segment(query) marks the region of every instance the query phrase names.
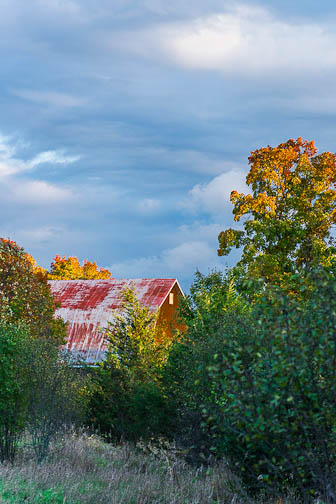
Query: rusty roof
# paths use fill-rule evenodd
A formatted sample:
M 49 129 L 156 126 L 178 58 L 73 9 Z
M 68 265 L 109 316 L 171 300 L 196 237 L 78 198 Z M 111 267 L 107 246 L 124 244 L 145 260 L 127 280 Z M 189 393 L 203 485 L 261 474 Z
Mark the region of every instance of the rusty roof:
M 101 329 L 107 326 L 108 321 L 113 320 L 113 312 L 122 310 L 122 291 L 127 287 L 134 288 L 138 299 L 146 306 L 154 311 L 160 308 L 177 281 L 176 279 L 110 279 L 108 280 L 61 280 L 49 281 L 50 288 L 52 293 L 61 306 L 56 309 L 55 316 L 59 316 L 68 322 L 68 337 L 65 347 L 76 355 L 81 357 L 89 364 L 93 364 L 103 360 L 107 349 Z

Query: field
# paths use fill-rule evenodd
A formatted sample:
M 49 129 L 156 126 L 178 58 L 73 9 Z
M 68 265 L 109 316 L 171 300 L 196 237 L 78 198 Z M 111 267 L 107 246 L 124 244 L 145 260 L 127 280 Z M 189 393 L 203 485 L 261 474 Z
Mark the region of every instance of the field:
M 34 462 L 33 455 L 28 445 L 22 445 L 17 462 L 13 465 L 0 465 L 0 502 L 15 504 L 27 503 L 40 504 L 104 504 L 225 504 L 252 503 L 245 496 L 239 484 L 222 463 L 211 467 L 190 467 L 174 451 L 164 446 L 139 445 L 135 447 L 128 444 L 116 446 L 102 442 L 97 436 L 71 434 L 54 446 L 51 455 L 45 463 L 38 465 Z

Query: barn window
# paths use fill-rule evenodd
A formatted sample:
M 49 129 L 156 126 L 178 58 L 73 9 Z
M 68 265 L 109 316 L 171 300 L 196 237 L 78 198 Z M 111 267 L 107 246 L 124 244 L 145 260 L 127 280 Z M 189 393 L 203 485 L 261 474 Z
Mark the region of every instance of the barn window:
M 172 304 L 170 305 L 174 304 L 174 293 L 170 293 L 169 296 L 169 304 Z

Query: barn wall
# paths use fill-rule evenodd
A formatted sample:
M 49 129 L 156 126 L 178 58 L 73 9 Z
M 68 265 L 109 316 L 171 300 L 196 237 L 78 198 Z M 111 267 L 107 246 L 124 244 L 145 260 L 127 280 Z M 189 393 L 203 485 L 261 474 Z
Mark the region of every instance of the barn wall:
M 163 325 L 167 325 L 167 332 L 169 336 L 172 336 L 174 329 L 178 329 L 182 330 L 183 328 L 181 324 L 177 324 L 177 319 L 176 319 L 178 311 L 179 301 L 180 297 L 182 297 L 182 293 L 178 285 L 175 284 L 170 292 L 174 294 L 174 303 L 169 305 L 169 294 L 160 309 L 159 318 L 159 323 L 162 323 Z

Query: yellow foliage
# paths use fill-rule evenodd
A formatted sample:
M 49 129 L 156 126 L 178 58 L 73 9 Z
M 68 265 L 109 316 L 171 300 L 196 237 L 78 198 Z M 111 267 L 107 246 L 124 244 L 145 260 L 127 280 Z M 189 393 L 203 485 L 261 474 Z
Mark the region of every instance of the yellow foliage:
M 246 269 L 267 279 L 295 271 L 296 266 L 301 265 L 308 267 L 316 260 L 326 264 L 335 256 L 335 249 L 330 232 L 336 221 L 336 155 L 328 151 L 318 155 L 313 141 L 305 141 L 300 137 L 296 140 L 291 139 L 274 147 L 267 146 L 251 152 L 249 158 L 250 170 L 245 180 L 251 188 L 251 193 L 245 194 L 232 190 L 230 199 L 233 205 L 234 220 L 239 221 L 244 217 L 244 231 L 239 232 L 239 246 L 243 246 L 243 254 L 240 263 Z M 233 246 L 237 246 L 237 240 L 233 240 L 234 229 L 220 232 L 218 255 L 227 255 Z

